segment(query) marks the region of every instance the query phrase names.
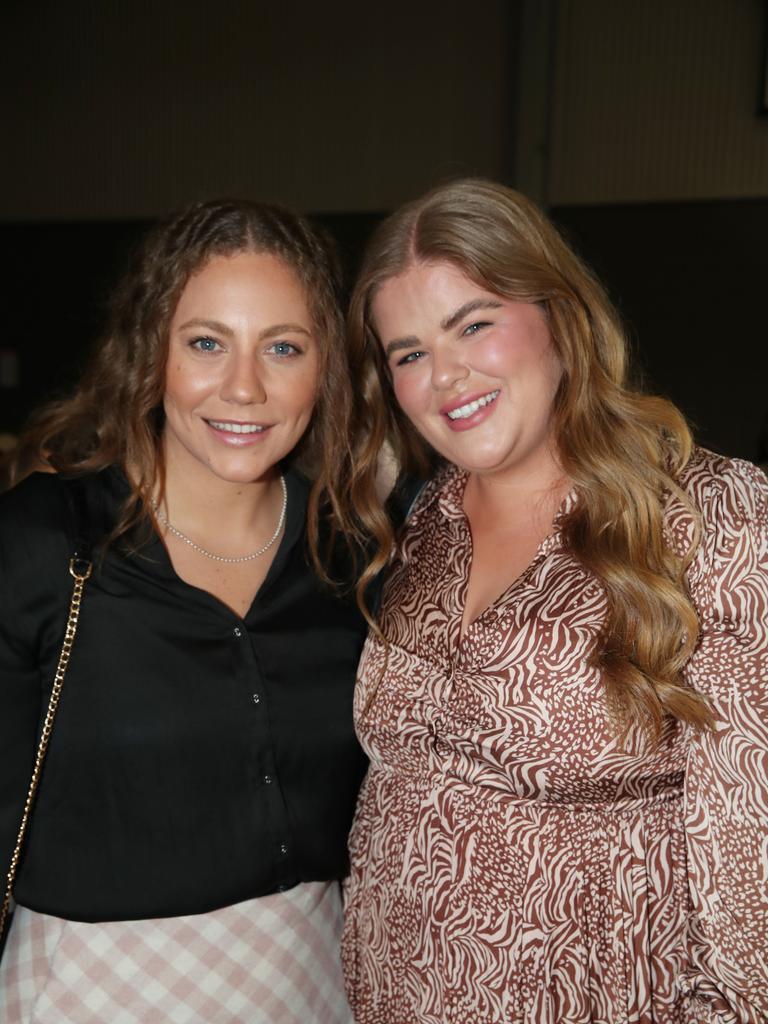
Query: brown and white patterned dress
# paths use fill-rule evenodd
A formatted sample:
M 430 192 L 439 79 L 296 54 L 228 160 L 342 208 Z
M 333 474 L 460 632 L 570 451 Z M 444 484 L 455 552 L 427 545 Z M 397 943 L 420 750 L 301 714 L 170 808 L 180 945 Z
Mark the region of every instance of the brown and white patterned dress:
M 687 487 L 704 517 L 703 539 L 688 576 L 702 635 L 687 672 L 688 682 L 711 699 L 717 727 L 702 735 L 674 727 L 660 750 L 645 750 L 638 734 L 631 753 L 618 748 L 607 717 L 600 676 L 587 657 L 606 610 L 602 588 L 563 547 L 557 524 L 521 577 L 459 637 L 471 556 L 471 538 L 461 504 L 466 475 L 451 468 L 430 484 L 417 502 L 384 592 L 380 621 L 390 649 L 384 673 L 385 645 L 371 636 L 363 657 L 356 701 L 359 733 L 371 761 L 354 826 L 343 955 L 349 998 L 358 1024 L 689 1024 L 763 1021 L 768 1016 L 768 481 L 752 465 L 698 452 L 687 472 Z M 683 550 L 693 524 L 679 507 L 668 515 L 669 540 Z M 367 696 L 381 676 L 370 710 L 361 715 Z M 575 499 L 568 496 L 558 520 Z

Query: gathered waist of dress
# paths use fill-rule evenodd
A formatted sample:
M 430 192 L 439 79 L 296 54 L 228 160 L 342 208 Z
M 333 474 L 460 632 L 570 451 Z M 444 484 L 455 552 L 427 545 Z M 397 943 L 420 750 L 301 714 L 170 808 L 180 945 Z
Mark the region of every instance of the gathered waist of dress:
M 684 778 L 682 773 L 646 781 L 646 792 L 618 787 L 614 793 L 609 793 L 607 784 L 592 795 L 587 794 L 570 796 L 546 787 L 546 781 L 540 783 L 541 791 L 527 795 L 515 790 L 507 779 L 505 784 L 486 778 L 474 781 L 442 772 L 409 773 L 381 763 L 369 766 L 369 776 L 378 776 L 373 784 L 412 790 L 412 797 L 421 800 L 431 799 L 438 793 L 443 797 L 502 804 L 506 808 L 513 806 L 526 814 L 583 814 L 612 816 L 637 812 L 680 802 L 684 794 Z

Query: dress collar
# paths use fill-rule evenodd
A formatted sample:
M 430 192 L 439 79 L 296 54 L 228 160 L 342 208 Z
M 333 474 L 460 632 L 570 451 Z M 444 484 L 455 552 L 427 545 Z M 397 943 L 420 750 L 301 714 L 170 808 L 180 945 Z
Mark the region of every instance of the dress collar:
M 441 467 L 415 502 L 412 518 L 421 514 L 434 505 L 447 520 L 457 522 L 466 520 L 463 504 L 464 492 L 469 475 L 468 471 L 451 464 Z M 577 504 L 578 498 L 576 487 L 572 486 L 565 494 L 554 516 L 551 535 L 559 534 L 564 520 Z

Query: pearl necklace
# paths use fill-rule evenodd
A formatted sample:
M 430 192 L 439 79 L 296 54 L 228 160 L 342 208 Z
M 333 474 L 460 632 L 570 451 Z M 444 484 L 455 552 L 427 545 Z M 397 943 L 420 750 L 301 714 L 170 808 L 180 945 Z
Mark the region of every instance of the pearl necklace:
M 169 532 L 204 556 L 217 561 L 227 563 L 241 563 L 255 559 L 263 555 L 276 541 L 284 525 L 287 507 L 287 490 L 284 476 L 280 475 L 280 480 L 282 491 L 282 505 L 278 522 L 275 530 L 271 538 L 258 551 L 242 556 L 222 556 L 211 552 L 199 545 L 171 524 L 159 508 L 156 502 L 152 502 L 153 510 L 156 516 Z

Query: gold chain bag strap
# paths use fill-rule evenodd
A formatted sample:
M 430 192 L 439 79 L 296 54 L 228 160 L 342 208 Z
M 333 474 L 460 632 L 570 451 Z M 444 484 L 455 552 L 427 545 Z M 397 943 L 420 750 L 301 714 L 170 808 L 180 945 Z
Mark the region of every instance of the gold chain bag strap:
M 27 829 L 62 692 L 64 679 L 70 658 L 77 628 L 84 586 L 92 571 L 92 562 L 90 558 L 90 545 L 78 539 L 74 554 L 69 563 L 69 571 L 74 581 L 65 633 L 39 742 L 21 821 L 6 880 L 6 887 L 0 915 L 0 937 L 3 937 L 9 916 L 13 887 Z

